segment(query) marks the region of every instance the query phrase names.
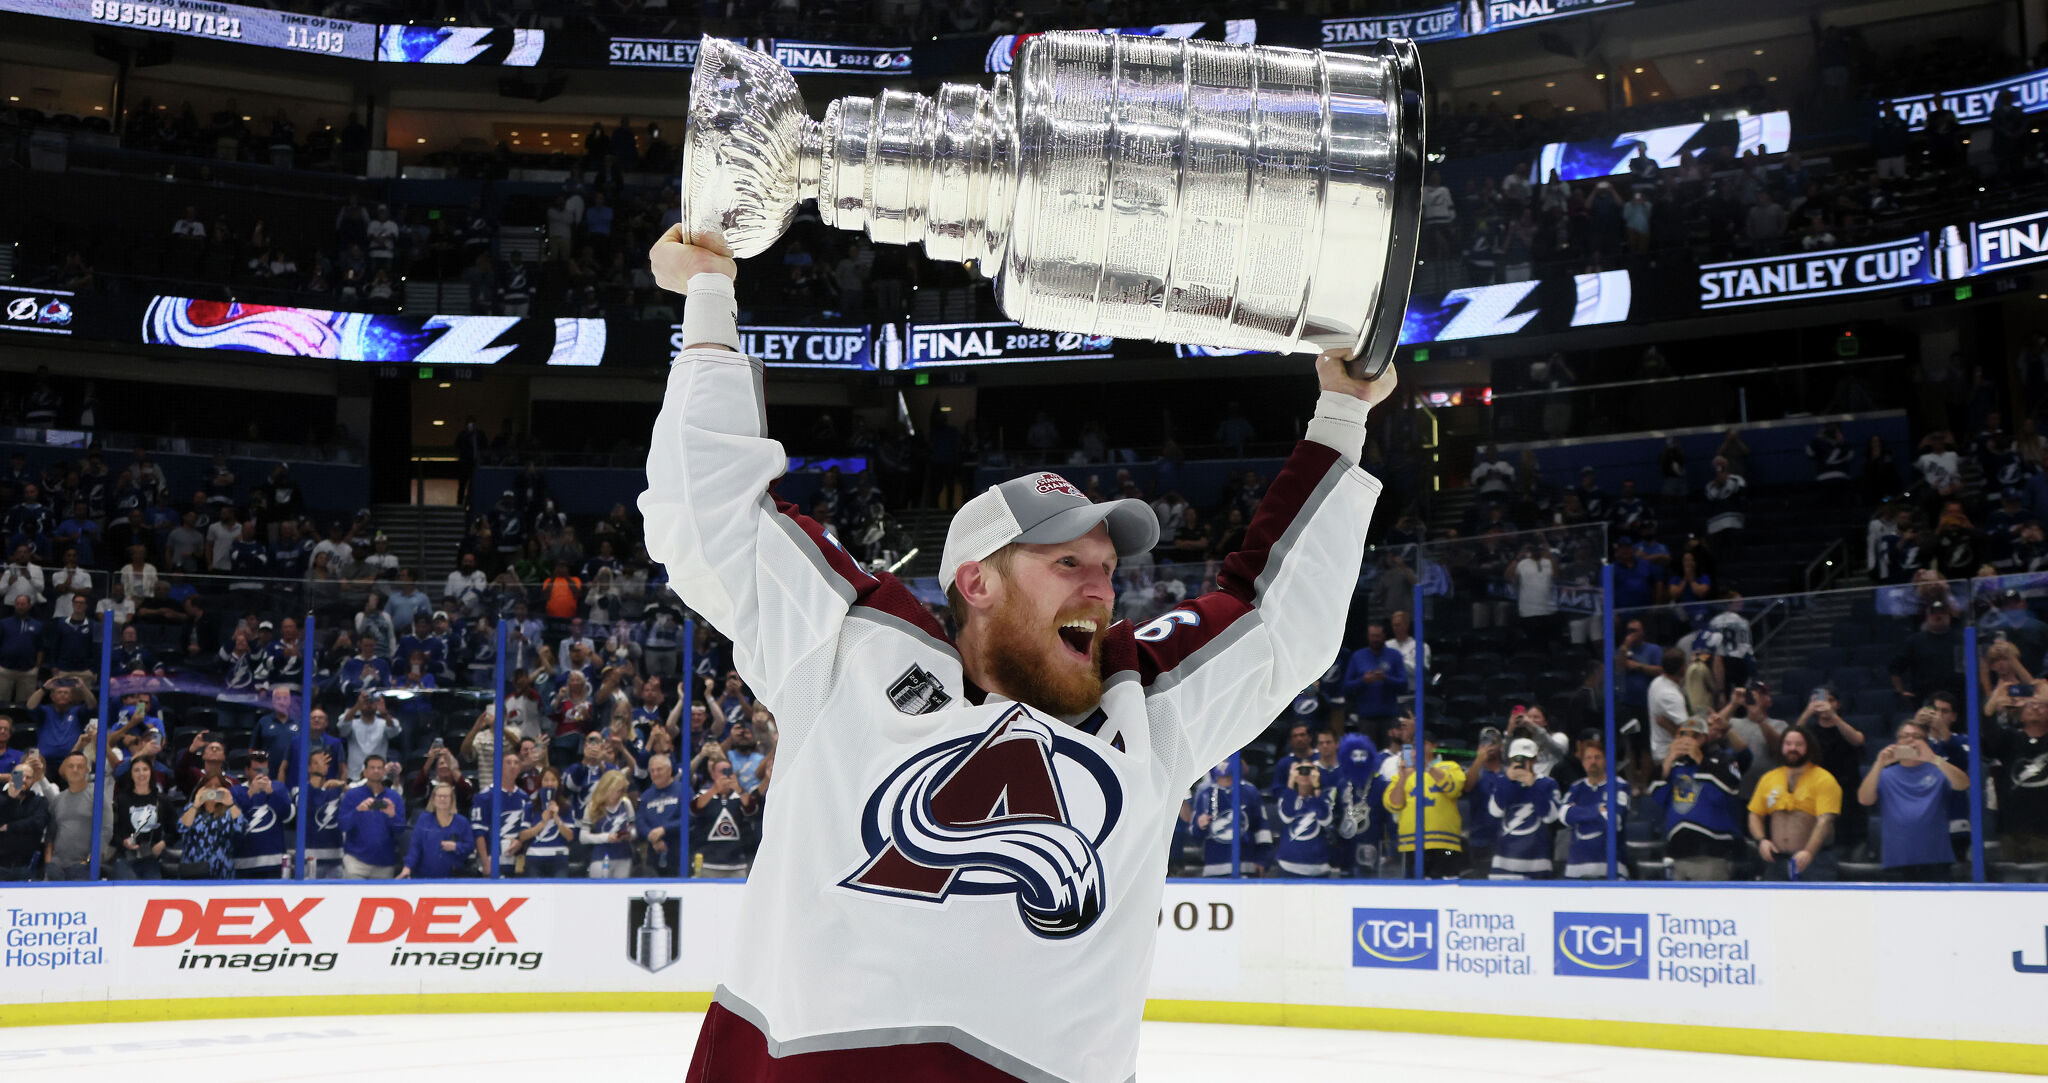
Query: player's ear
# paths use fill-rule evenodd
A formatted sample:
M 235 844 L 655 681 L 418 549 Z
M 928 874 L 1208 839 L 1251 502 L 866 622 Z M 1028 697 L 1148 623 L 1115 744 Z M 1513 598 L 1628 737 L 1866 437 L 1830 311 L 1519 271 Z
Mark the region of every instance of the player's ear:
M 998 571 L 983 561 L 968 561 L 958 567 L 955 574 L 955 586 L 964 601 L 974 608 L 986 608 L 1000 595 L 1002 577 Z

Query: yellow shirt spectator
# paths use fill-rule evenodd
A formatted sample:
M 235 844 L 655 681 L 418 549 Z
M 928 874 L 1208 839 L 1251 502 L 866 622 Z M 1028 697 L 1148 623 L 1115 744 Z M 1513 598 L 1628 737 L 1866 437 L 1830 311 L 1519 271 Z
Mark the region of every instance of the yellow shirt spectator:
M 1766 817 L 1775 812 L 1793 811 L 1815 816 L 1841 814 L 1843 796 L 1841 787 L 1831 773 L 1817 765 L 1810 764 L 1803 767 L 1796 782 L 1791 780 L 1790 769 L 1781 765 L 1762 776 L 1748 806 L 1748 812 Z
M 1425 779 L 1428 806 L 1423 823 L 1423 841 L 1425 850 L 1463 850 L 1462 819 L 1457 800 L 1465 790 L 1465 774 L 1458 764 L 1440 759 L 1429 766 L 1435 773 L 1434 777 L 1427 773 L 1412 773 L 1405 780 L 1398 777 L 1386 787 L 1382 799 L 1384 807 L 1397 815 L 1400 851 L 1411 854 L 1415 846 L 1415 803 L 1412 793 L 1416 777 Z

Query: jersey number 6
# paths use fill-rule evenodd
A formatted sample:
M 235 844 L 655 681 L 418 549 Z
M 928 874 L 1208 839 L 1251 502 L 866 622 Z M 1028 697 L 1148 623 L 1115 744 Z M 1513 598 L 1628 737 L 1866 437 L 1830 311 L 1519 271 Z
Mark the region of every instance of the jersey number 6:
M 1165 640 L 1180 626 L 1198 626 L 1201 621 L 1200 615 L 1192 610 L 1177 609 L 1168 612 L 1148 623 L 1134 633 L 1134 638 L 1142 642 L 1155 643 Z

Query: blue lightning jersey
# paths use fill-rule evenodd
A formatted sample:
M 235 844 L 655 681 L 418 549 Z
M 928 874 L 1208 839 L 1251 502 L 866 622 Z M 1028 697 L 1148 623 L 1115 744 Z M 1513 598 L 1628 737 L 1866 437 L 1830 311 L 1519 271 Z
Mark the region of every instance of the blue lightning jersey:
M 1275 848 L 1275 859 L 1281 871 L 1295 876 L 1320 877 L 1329 873 L 1330 836 L 1334 815 L 1330 800 L 1320 796 L 1306 797 L 1291 791 L 1280 796 L 1277 809 L 1281 832 Z
M 230 791 L 235 804 L 242 812 L 246 827 L 234 842 L 234 868 L 239 871 L 283 867 L 286 855 L 296 846 L 296 832 L 287 834 L 285 827 L 294 822 L 296 808 L 288 792 L 276 783 L 267 794 L 252 793 L 245 784 L 236 784 Z
M 1248 784 L 1239 781 L 1234 786 L 1236 808 L 1230 794 L 1221 786 L 1209 786 L 1198 792 L 1194 801 L 1195 833 L 1204 841 L 1204 876 L 1228 876 L 1231 871 L 1232 838 L 1239 838 L 1239 861 L 1241 865 L 1262 863 L 1263 848 L 1271 845 L 1271 835 L 1265 824 L 1263 801 L 1258 791 Z M 1210 817 L 1203 827 L 1203 816 Z
M 1604 878 L 1607 870 L 1606 842 L 1607 798 L 1605 781 L 1594 783 L 1581 779 L 1574 782 L 1566 796 L 1562 817 L 1569 830 L 1566 864 L 1564 875 L 1568 878 Z M 1630 800 L 1628 785 L 1624 782 L 1616 786 L 1615 791 L 1620 813 L 1616 823 L 1625 822 Z M 1626 876 L 1625 859 L 1619 867 Z
M 312 789 L 307 795 L 308 818 L 306 834 L 306 856 L 308 860 L 338 860 L 341 854 L 341 832 L 339 822 L 339 802 L 345 787 L 323 788 Z M 294 817 L 298 806 L 298 787 L 291 790 L 291 801 Z
M 1494 785 L 1488 798 L 1488 814 L 1499 824 L 1499 834 L 1493 848 L 1492 878 L 1547 878 L 1553 873 L 1551 824 L 1562 815 L 1558 783 L 1553 778 L 1541 777 L 1526 785 L 1503 774 Z

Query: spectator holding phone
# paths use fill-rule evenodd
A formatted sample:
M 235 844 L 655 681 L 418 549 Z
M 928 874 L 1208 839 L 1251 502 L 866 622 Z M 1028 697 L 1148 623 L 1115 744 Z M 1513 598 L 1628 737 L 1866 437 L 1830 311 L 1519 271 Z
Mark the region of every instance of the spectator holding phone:
M 37 724 L 37 747 L 45 761 L 60 763 L 73 752 L 96 751 L 97 723 L 92 714 L 97 705 L 97 697 L 89 686 L 72 677 L 52 677 L 41 684 L 29 697 L 26 704 Z
M 41 855 L 50 820 L 49 804 L 32 785 L 32 768 L 24 761 L 11 766 L 6 778 L 4 790 L 0 790 L 0 881 L 28 881 L 36 859 Z
M 749 870 L 753 841 L 751 826 L 757 806 L 753 796 L 740 790 L 729 762 L 721 758 L 708 765 L 709 782 L 691 801 L 691 845 L 698 863 L 692 875 L 744 879 Z
M 403 800 L 385 784 L 387 765 L 383 757 L 373 755 L 365 759 L 362 771 L 363 784 L 345 792 L 341 800 L 342 856 L 344 879 L 389 879 L 394 877 L 398 863 L 398 835 L 405 825 Z
M 542 770 L 539 789 L 525 802 L 518 837 L 524 853 L 524 875 L 528 878 L 561 878 L 566 872 L 570 845 L 577 837 L 577 816 L 572 797 L 564 788 L 562 772 L 550 765 Z
M 635 808 L 627 793 L 631 780 L 630 771 L 615 769 L 605 773 L 593 790 L 582 816 L 582 839 L 589 846 L 588 871 L 592 879 L 624 879 L 632 877 L 633 841 L 635 837 Z
M 457 811 L 457 798 L 453 787 L 437 783 L 430 791 L 427 808 L 419 813 L 413 824 L 409 849 L 396 878 L 445 879 L 464 874 L 473 844 L 473 828 L 469 820 Z
M 1890 663 L 1891 678 L 1894 689 L 1904 702 L 1914 709 L 1924 703 L 1929 695 L 1938 690 L 1961 691 L 1960 636 L 1953 627 L 1953 608 L 1944 596 L 1926 602 L 1922 627 L 1907 637 Z
M 358 692 L 352 705 L 341 717 L 341 728 L 348 745 L 349 771 L 352 775 L 359 772 L 365 760 L 372 755 L 384 758 L 390 757 L 392 743 L 402 733 L 403 725 L 391 710 L 384 696 L 369 688 Z
M 1982 713 L 1988 719 L 2009 719 L 2017 717 L 2019 704 L 2027 698 L 2048 696 L 2048 682 L 2034 677 L 2023 662 L 2016 646 L 2007 640 L 1988 645 L 1979 664 L 1980 691 L 1983 695 Z
M 1334 817 L 1330 801 L 1322 795 L 1322 774 L 1314 762 L 1296 762 L 1287 778 L 1288 790 L 1279 797 L 1277 811 L 1282 831 L 1275 848 L 1275 863 L 1282 877 L 1321 878 L 1329 876 L 1330 831 Z
M 1551 824 L 1562 816 L 1562 806 L 1557 781 L 1537 773 L 1538 742 L 1528 737 L 1514 737 L 1507 746 L 1507 767 L 1491 790 L 1486 811 L 1499 825 L 1499 835 L 1494 845 L 1489 872 L 1490 879 L 1549 879 L 1553 874 Z
M 1398 697 L 1411 690 L 1407 668 L 1399 650 L 1388 644 L 1384 626 L 1375 621 L 1366 627 L 1367 643 L 1353 653 L 1347 665 L 1341 688 L 1347 702 L 1369 732 L 1377 732 L 1400 711 Z
M 1194 836 L 1203 841 L 1203 865 L 1201 875 L 1205 877 L 1232 875 L 1232 844 L 1236 839 L 1238 868 L 1243 875 L 1256 876 L 1261 872 L 1266 850 L 1271 847 L 1272 837 L 1265 823 L 1264 804 L 1259 792 L 1248 783 L 1235 780 L 1230 761 L 1225 761 L 1210 772 L 1211 785 L 1197 790 L 1194 796 L 1192 826 Z
M 472 804 L 469 820 L 475 833 L 475 850 L 482 875 L 493 876 L 489 827 L 494 817 L 500 826 L 499 859 L 502 869 L 495 875 L 508 875 L 517 854 L 520 841 L 520 826 L 529 796 L 517 786 L 524 762 L 520 753 L 514 749 L 501 756 L 496 788 L 479 790 Z
M 1396 817 L 1397 845 L 1403 856 L 1403 877 L 1412 875 L 1413 855 L 1417 845 L 1417 788 L 1419 784 L 1428 807 L 1421 813 L 1421 836 L 1424 876 L 1430 879 L 1456 879 L 1465 870 L 1464 825 L 1457 801 L 1467 790 L 1466 775 L 1457 764 L 1438 758 L 1436 740 L 1426 735 L 1419 756 L 1414 744 L 1403 746 L 1393 780 L 1382 795 L 1383 807 Z
M 1661 761 L 1662 777 L 1650 787 L 1649 797 L 1663 813 L 1667 857 L 1675 880 L 1714 881 L 1730 879 L 1740 850 L 1741 810 L 1738 796 L 1743 765 L 1749 762 L 1746 752 L 1731 752 L 1710 737 L 1711 725 L 1705 717 L 1694 716 L 1683 722 Z
M 227 880 L 235 877 L 233 849 L 235 840 L 245 829 L 243 815 L 225 784 L 215 778 L 200 788 L 180 818 L 180 837 L 182 848 L 180 874 L 182 878 Z
M 114 856 L 108 867 L 108 878 L 116 880 L 155 880 L 161 877 L 161 855 L 167 843 L 167 828 L 174 815 L 162 785 L 158 784 L 159 772 L 153 760 L 141 757 L 130 764 L 125 783 L 114 792 L 111 843 Z
M 677 777 L 671 756 L 657 752 L 649 758 L 647 768 L 649 784 L 642 792 L 636 826 L 648 848 L 650 867 L 645 874 L 653 876 L 674 876 L 678 873 L 685 840 L 684 809 L 692 800 L 686 783 Z
M 1807 707 L 1793 725 L 1807 730 L 1809 759 L 1832 775 L 1839 790 L 1845 795 L 1854 793 L 1860 785 L 1866 735 L 1842 715 L 1839 696 L 1831 687 L 1823 686 L 1812 691 Z M 1862 841 L 1867 835 L 1867 818 L 1862 805 L 1850 804 L 1841 809 L 1841 814 L 1834 826 L 1834 840 L 1849 847 Z
M 276 784 L 271 777 L 267 753 L 259 749 L 250 751 L 243 783 L 230 787 L 231 797 L 242 813 L 244 827 L 234 846 L 237 879 L 281 879 L 285 875 L 296 836 L 288 838 L 285 829 L 295 812 L 288 793 Z
M 341 876 L 342 839 L 340 824 L 340 801 L 348 780 L 332 776 L 332 765 L 337 762 L 332 750 L 323 746 L 316 746 L 308 751 L 307 809 L 308 813 L 305 858 L 307 879 L 335 879 Z M 293 810 L 297 808 L 298 790 L 295 786 L 290 793 Z
M 1834 776 L 1812 760 L 1817 741 L 1812 730 L 1801 723 L 1786 732 L 1780 743 L 1778 758 L 1782 765 L 1762 777 L 1748 804 L 1748 831 L 1758 845 L 1759 855 L 1767 862 L 1766 879 L 1831 880 L 1835 878 L 1833 840 L 1835 823 L 1842 811 L 1842 789 Z
M 1949 839 L 1948 792 L 1968 790 L 1969 776 L 1939 756 L 1929 744 L 1924 724 L 1917 719 L 1901 722 L 1895 729 L 1894 742 L 1882 749 L 1856 793 L 1860 805 L 1878 807 L 1882 829 L 1882 864 L 1892 878 L 1910 882 L 1936 882 L 1950 880 L 1955 854 Z
M 2048 697 L 2034 696 L 2021 700 L 2017 725 L 1992 725 L 1982 729 L 1985 759 L 2000 762 L 1996 777 L 2000 827 L 2003 836 L 2004 860 L 2023 863 L 2048 861 Z

